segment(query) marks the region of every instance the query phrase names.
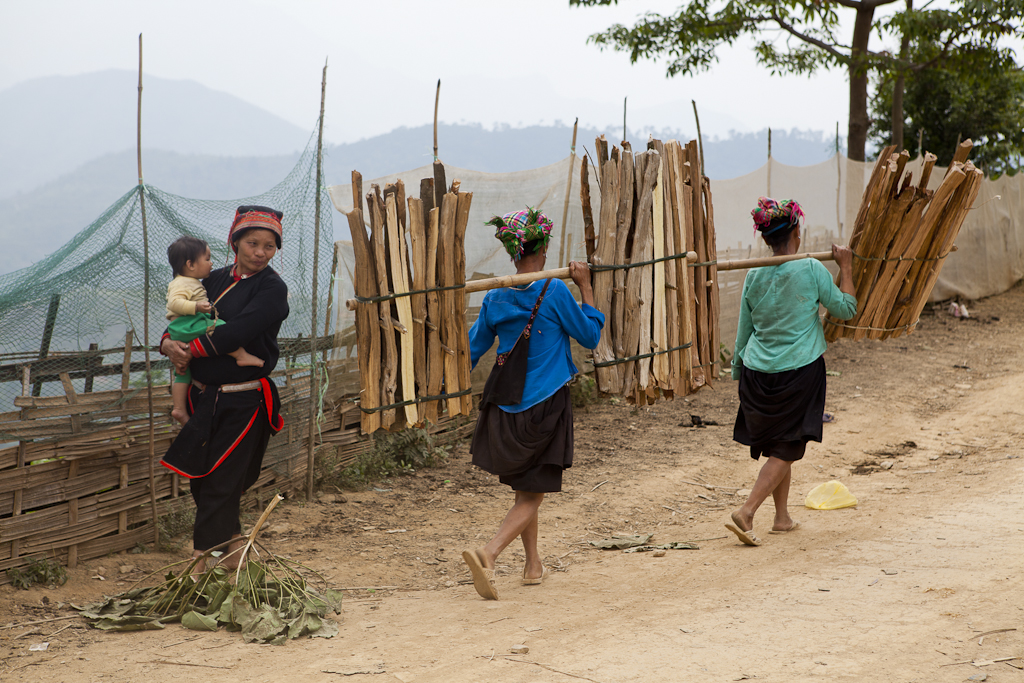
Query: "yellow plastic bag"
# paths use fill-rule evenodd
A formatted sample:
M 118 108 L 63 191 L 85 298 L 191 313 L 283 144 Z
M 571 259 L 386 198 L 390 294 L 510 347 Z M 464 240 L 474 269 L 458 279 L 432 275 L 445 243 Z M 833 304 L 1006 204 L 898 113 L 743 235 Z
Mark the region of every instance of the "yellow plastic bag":
M 834 480 L 816 486 L 807 496 L 805 503 L 806 508 L 824 510 L 830 510 L 856 506 L 857 500 L 845 485 L 838 481 Z

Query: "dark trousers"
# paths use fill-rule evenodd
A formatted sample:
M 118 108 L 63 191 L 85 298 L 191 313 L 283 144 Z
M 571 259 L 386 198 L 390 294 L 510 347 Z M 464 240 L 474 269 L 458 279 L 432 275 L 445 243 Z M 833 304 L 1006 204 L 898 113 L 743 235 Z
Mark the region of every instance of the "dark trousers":
M 193 534 L 194 550 L 206 550 L 230 539 L 242 531 L 239 516 L 241 495 L 258 477 L 271 432 L 262 410 L 248 432 L 225 460 L 205 477 L 190 479 L 190 491 L 196 505 L 196 516 Z

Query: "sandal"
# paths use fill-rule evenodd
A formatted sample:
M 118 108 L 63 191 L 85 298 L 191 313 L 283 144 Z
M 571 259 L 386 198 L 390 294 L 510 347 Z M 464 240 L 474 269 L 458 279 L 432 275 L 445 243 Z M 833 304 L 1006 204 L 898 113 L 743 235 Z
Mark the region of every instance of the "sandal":
M 476 550 L 467 550 L 462 553 L 463 558 L 470 570 L 473 578 L 475 588 L 479 595 L 485 599 L 498 600 L 498 594 L 494 579 L 494 569 L 485 568 Z
M 537 578 L 527 578 L 525 567 L 521 583 L 523 585 L 538 585 L 542 584 L 544 580 L 548 577 L 549 573 L 549 569 L 547 567 L 543 567 L 542 576 Z

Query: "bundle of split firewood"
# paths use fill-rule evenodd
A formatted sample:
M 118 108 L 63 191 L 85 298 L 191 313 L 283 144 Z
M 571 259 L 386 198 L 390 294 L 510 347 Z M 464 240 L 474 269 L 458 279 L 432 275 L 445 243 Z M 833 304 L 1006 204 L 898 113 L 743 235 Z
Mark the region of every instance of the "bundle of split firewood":
M 961 143 L 941 184 L 934 192 L 927 188 L 936 159 L 935 155 L 926 153 L 921 178 L 916 186 L 911 185 L 913 174 L 903 172 L 910 156 L 906 151 L 894 155 L 894 146 L 883 150 L 873 170 L 858 213 L 850 245 L 854 253 L 854 280 L 857 288 L 858 314 L 850 321 L 839 321 L 827 315 L 825 323 L 826 338 L 831 342 L 838 337 L 884 339 L 912 332 L 964 221 L 979 191 L 983 173 L 966 160 L 973 144 L 969 140 Z
M 465 285 L 465 235 L 473 193 L 459 192 L 459 181 L 455 180 L 447 191 L 443 164 L 435 161 L 433 178 L 422 179 L 419 198 L 407 198 L 402 180 L 381 189 L 375 184 L 366 196 L 367 211 L 362 204 L 362 177 L 357 171 L 352 174 L 354 208 L 348 215 L 355 261 L 356 322 L 361 391 L 362 429 L 366 434 L 381 428 L 397 429 L 436 420 L 445 409 L 449 415 L 470 414 L 472 407 Z M 369 237 L 364 216 L 368 217 Z
M 703 176 L 696 141 L 683 146 L 677 141 L 650 140 L 647 151 L 635 155 L 626 142 L 610 151 L 604 135 L 596 141 L 601 197 L 600 214 L 595 225 L 589 193 L 587 158 L 583 160 L 581 190 L 588 259 L 592 266 L 596 307 L 606 315 L 606 323 L 593 358 L 599 391 L 624 396 L 639 404 L 653 403 L 659 395 L 689 394 L 717 377 L 719 356 L 718 295 L 714 222 L 709 181 Z M 690 267 L 684 254 L 696 251 L 697 266 Z

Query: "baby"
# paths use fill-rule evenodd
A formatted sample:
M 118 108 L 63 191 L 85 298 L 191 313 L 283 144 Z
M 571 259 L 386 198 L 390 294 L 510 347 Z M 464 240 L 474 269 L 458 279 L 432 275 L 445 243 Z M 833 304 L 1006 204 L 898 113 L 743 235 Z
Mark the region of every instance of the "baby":
M 168 247 L 168 258 L 175 277 L 168 286 L 166 305 L 169 337 L 173 340 L 187 343 L 197 338 L 212 332 L 216 325 L 225 324 L 223 320 L 215 319 L 210 316 L 214 309 L 200 280 L 209 276 L 212 270 L 211 251 L 206 241 L 190 236 L 182 236 Z M 175 373 L 172 389 L 173 408 L 170 415 L 183 426 L 188 420 L 186 405 L 189 385 L 192 381 L 190 369 L 183 374 Z M 229 353 L 239 366 L 261 367 L 265 364 L 263 360 L 249 353 L 243 347 Z

